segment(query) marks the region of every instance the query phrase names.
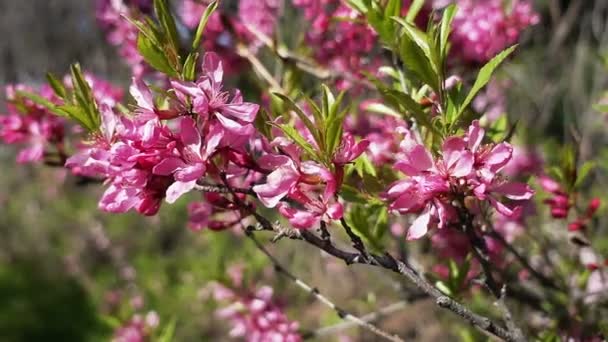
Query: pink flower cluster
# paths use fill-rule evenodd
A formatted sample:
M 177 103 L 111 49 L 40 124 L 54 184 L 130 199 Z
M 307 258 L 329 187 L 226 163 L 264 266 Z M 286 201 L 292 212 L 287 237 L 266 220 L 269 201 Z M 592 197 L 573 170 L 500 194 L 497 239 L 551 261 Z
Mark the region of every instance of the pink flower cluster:
M 374 30 L 366 24 L 355 22 L 362 18 L 362 14 L 351 8 L 343 0 L 292 0 L 293 4 L 298 8 L 304 11 L 304 17 L 310 22 L 310 26 L 306 33 L 306 42 L 314 49 L 313 54 L 316 61 L 334 71 L 338 74 L 345 73 L 355 77 L 362 77 L 362 71 L 375 72 L 380 63 L 376 58 L 370 57 L 377 43 L 377 36 Z M 337 83 L 339 88 L 345 89 L 351 87 L 351 80 L 344 78 Z
M 484 63 L 509 46 L 517 42 L 522 31 L 530 26 L 538 23 L 540 19 L 538 14 L 534 11 L 531 1 L 527 0 L 506 1 L 502 0 L 455 0 L 459 7 L 453 23 L 454 30 L 451 35 L 452 52 L 464 61 L 474 63 Z
M 56 105 L 60 105 L 64 102 L 57 97 L 51 87 L 46 85 L 42 86 L 39 91 L 22 85 L 10 85 L 6 87 L 7 113 L 0 116 L 0 140 L 7 144 L 25 145 L 17 155 L 17 162 L 22 163 L 45 161 L 45 157 L 50 157 L 59 162 L 65 158 L 65 151 L 64 140 L 66 133 L 67 124 L 66 120 L 52 113 L 46 108 L 19 94 L 19 92 L 31 93 Z M 93 95 L 99 103 L 104 103 L 113 106 L 122 99 L 122 90 L 86 72 L 85 80 L 93 90 Z M 72 88 L 71 81 L 66 75 L 63 84 L 68 89 Z
M 219 301 L 228 301 L 232 304 L 217 311 L 217 316 L 222 319 L 229 321 L 232 326 L 229 336 L 236 337 L 242 337 L 249 342 L 265 342 L 270 341 L 293 342 L 300 342 L 302 339 L 298 332 L 299 326 L 297 322 L 290 321 L 281 308 L 273 299 L 273 289 L 267 286 L 261 287 L 254 292 L 244 291 L 227 288 L 221 285 L 216 285 L 214 293 L 215 299 Z
M 541 176 L 539 179 L 541 187 L 553 196 L 543 201 L 550 207 L 552 218 L 561 219 L 567 220 L 570 210 L 573 206 L 573 195 L 564 190 L 562 186 L 556 181 L 547 176 Z M 576 219 L 568 224 L 568 230 L 572 232 L 584 230 L 587 224 L 592 218 L 600 207 L 601 203 L 600 198 L 592 198 L 589 202 L 585 211 L 579 215 Z
M 143 342 L 150 341 L 151 332 L 158 327 L 159 321 L 158 315 L 152 311 L 147 313 L 145 318 L 138 314 L 134 315 L 127 323 L 120 327 L 114 332 L 114 336 L 111 342 Z
M 444 141 L 440 156 L 434 158 L 431 152 L 409 131 L 404 131 L 405 138 L 401 144 L 403 154 L 394 167 L 409 177 L 391 184 L 385 195 L 390 202 L 390 209 L 394 212 L 402 214 L 415 213 L 419 215 L 408 230 L 408 239 L 417 239 L 425 235 L 431 227 L 445 228 L 459 221 L 459 211 L 464 207 L 471 213 L 483 211 L 482 203 L 488 201 L 499 213 L 508 217 L 518 217 L 521 212 L 521 206 L 510 207 L 501 202 L 502 197 L 514 200 L 526 200 L 532 198 L 533 192 L 529 186 L 523 183 L 509 182 L 501 176 L 500 172 L 512 158 L 512 146 L 507 143 L 481 145 L 485 133 L 475 120 L 464 137 L 457 136 L 449 137 Z
M 235 16 L 217 9 L 210 17 L 206 27 L 202 42 L 202 46 L 205 51 L 212 51 L 220 55 L 225 65 L 226 72 L 231 73 L 241 70 L 245 63 L 236 52 L 236 42 L 244 43 L 254 50 L 259 47 L 260 43 L 250 31 L 249 26 L 271 38 L 276 26 L 278 12 L 280 5 L 280 0 L 239 0 L 238 5 L 238 10 Z M 192 30 L 196 29 L 209 1 L 182 0 L 178 9 L 179 15 L 184 25 Z
M 137 49 L 137 43 L 138 31 L 137 27 L 128 21 L 125 17 L 134 18 L 138 18 L 143 13 L 148 13 L 151 9 L 152 0 L 97 0 L 96 5 L 96 17 L 99 24 L 104 31 L 108 42 L 112 45 L 118 48 L 118 52 L 121 58 L 131 67 L 133 75 L 138 77 L 144 74 L 148 68 L 143 58 L 139 53 Z
M 203 70 L 204 76 L 195 82 L 171 81 L 171 91 L 174 95 L 170 101 L 169 108 L 161 109 L 156 106 L 152 92 L 141 80 L 135 79 L 131 88 L 131 94 L 138 104 L 132 116 L 120 116 L 108 105 L 100 105 L 102 127 L 86 147 L 68 159 L 66 166 L 78 174 L 104 178 L 109 185 L 100 202 L 100 208 L 110 212 L 125 212 L 133 208 L 144 215 L 153 215 L 158 211 L 163 197 L 171 204 L 182 195 L 194 189 L 198 180 L 205 176 L 217 176 L 218 168 L 212 159 L 217 155 L 223 155 L 228 160 L 234 159 L 241 154 L 254 131 L 252 124 L 258 110 L 258 105 L 244 102 L 238 90 L 231 99 L 230 94 L 222 88 L 223 71 L 221 63 L 216 55 L 210 53 L 204 56 Z
M 21 163 L 36 162 L 43 161 L 48 146 L 53 146 L 56 153 L 62 153 L 65 130 L 65 120 L 48 112 L 45 108 L 29 100 L 18 95 L 18 91 L 34 92 L 34 90 L 21 85 L 12 86 L 6 86 L 7 108 L 8 113 L 0 116 L 0 139 L 7 144 L 11 144 L 24 145 L 25 147 L 20 150 L 17 156 L 17 162 Z M 58 101 L 50 87 L 43 86 L 38 95 L 49 101 Z
M 294 143 L 283 137 L 277 137 L 270 145 L 283 153 L 277 154 L 268 154 L 261 157 L 258 162 L 261 168 L 269 172 L 264 183 L 256 185 L 252 188 L 262 203 L 267 207 L 272 208 L 276 206 L 281 214 L 296 228 L 307 229 L 316 226 L 322 219 L 335 220 L 342 218 L 343 212 L 343 205 L 337 201 L 337 193 L 343 181 L 344 166 L 352 161 L 362 154 L 370 143 L 366 140 L 356 142 L 353 136 L 347 133 L 342 138 L 342 142 L 332 159 L 333 168 L 331 169 L 312 160 L 301 161 L 301 151 Z

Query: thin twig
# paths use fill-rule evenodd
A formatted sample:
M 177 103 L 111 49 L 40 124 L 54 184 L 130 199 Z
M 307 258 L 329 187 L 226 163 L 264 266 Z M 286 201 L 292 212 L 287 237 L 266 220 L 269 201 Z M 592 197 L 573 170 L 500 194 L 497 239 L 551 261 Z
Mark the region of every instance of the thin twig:
M 493 230 L 489 234 L 492 238 L 496 240 L 500 243 L 512 254 L 513 254 L 520 264 L 527 270 L 536 278 L 540 281 L 541 284 L 547 287 L 557 290 L 561 290 L 555 283 L 534 268 L 532 266 L 524 256 L 520 253 L 510 244 L 509 244 L 501 234 Z
M 401 338 L 395 335 L 392 335 L 380 329 L 371 323 L 350 313 L 339 307 L 324 295 L 316 288 L 309 285 L 297 277 L 283 266 L 265 247 L 254 235 L 253 232 L 255 228 L 251 227 L 251 229 L 246 229 L 246 234 L 263 254 L 265 254 L 272 263 L 276 271 L 282 274 L 292 281 L 294 284 L 312 295 L 320 302 L 336 312 L 339 317 L 347 322 L 357 325 L 368 330 L 373 333 L 390 341 L 399 342 L 404 342 Z
M 363 242 L 360 237 L 353 232 L 351 227 L 348 224 L 345 219 L 346 218 L 341 218 L 341 223 L 343 227 L 350 239 L 353 244 L 354 248 L 359 251 L 364 258 L 369 259 L 369 257 L 365 246 Z
M 256 195 L 250 187 L 249 189 L 245 188 L 237 188 L 233 187 L 229 188 L 223 185 L 202 183 L 199 183 L 195 185 L 195 189 L 203 192 L 218 193 L 227 194 L 232 192 L 237 193 L 251 195 Z
M 360 317 L 362 321 L 370 323 L 375 322 L 386 316 L 404 309 L 409 303 L 404 300 L 389 305 L 379 310 L 365 315 Z M 316 338 L 332 334 L 354 327 L 359 325 L 355 323 L 350 321 L 346 321 L 337 324 L 321 328 L 317 330 L 308 332 L 303 335 L 303 339 Z

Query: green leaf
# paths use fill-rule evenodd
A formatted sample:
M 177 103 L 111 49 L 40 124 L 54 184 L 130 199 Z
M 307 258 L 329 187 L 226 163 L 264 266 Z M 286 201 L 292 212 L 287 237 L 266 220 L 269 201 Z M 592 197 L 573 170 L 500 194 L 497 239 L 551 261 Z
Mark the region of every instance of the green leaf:
M 402 0 L 389 0 L 386 5 L 384 12 L 384 17 L 400 16 L 401 12 L 401 10 Z
M 400 113 L 396 111 L 392 108 L 381 103 L 373 103 L 366 106 L 366 111 L 382 114 L 398 118 L 402 117 Z
M 422 8 L 423 8 L 425 0 L 414 0 L 411 4 L 406 15 L 406 21 L 413 24 L 417 16 Z
M 47 72 L 46 77 L 49 84 L 52 88 L 57 96 L 63 99 L 67 97 L 67 92 L 62 82 L 57 79 L 53 74 Z
M 157 342 L 169 342 L 173 341 L 175 332 L 176 324 L 176 320 L 174 317 L 163 329 L 160 335 L 157 340 Z
M 209 18 L 217 8 L 218 2 L 215 0 L 208 5 L 203 14 L 198 25 L 194 38 L 192 45 L 193 52 L 199 48 L 203 33 Z
M 56 111 L 75 120 L 82 126 L 91 132 L 96 130 L 100 127 L 96 123 L 91 120 L 85 109 L 78 105 L 66 105 L 68 104 L 56 107 Z
M 431 50 L 431 45 L 428 37 L 426 33 L 421 31 L 416 27 L 405 21 L 401 18 L 397 17 L 390 17 L 402 26 L 406 35 L 417 45 L 424 54 L 429 62 L 435 74 L 438 74 L 441 66 L 438 60 L 435 59 Z
M 182 72 L 183 79 L 187 81 L 194 81 L 196 76 L 196 64 L 199 56 L 200 55 L 196 52 L 189 54 L 184 64 Z
M 155 69 L 172 77 L 180 77 L 176 70 L 172 67 L 165 54 L 160 48 L 156 45 L 144 34 L 140 33 L 137 40 L 137 46 L 138 50 L 146 62 Z
M 457 8 L 455 4 L 451 4 L 444 10 L 441 23 L 440 36 L 440 51 L 441 59 L 446 59 L 447 55 L 448 40 L 451 29 L 451 25 L 454 17 L 457 12 Z
M 340 114 L 331 118 L 331 119 L 326 125 L 325 140 L 326 138 L 326 151 L 327 155 L 332 156 L 341 143 L 343 130 L 343 123 L 346 116 L 346 110 Z
M 435 283 L 435 287 L 445 294 L 449 296 L 452 296 L 453 294 L 451 290 L 448 285 L 447 285 L 442 281 L 436 281 Z
M 368 201 L 365 195 L 361 193 L 358 189 L 349 185 L 343 184 L 340 190 L 340 196 L 345 200 L 351 203 L 367 204 L 369 202 Z
M 355 169 L 358 175 L 362 178 L 367 174 L 371 175 L 373 177 L 377 177 L 377 173 L 373 164 L 364 153 L 360 157 L 355 160 Z
M 592 170 L 595 168 L 596 164 L 592 161 L 586 161 L 577 171 L 577 175 L 576 180 L 574 186 L 576 188 L 580 187 L 586 179 Z
M 312 145 L 306 141 L 294 127 L 290 125 L 282 124 L 284 125 L 277 125 L 277 127 L 281 129 L 285 135 L 293 141 L 299 146 L 308 154 L 313 158 L 317 158 L 318 156 Z
M 48 100 L 37 94 L 24 91 L 17 91 L 16 93 L 18 96 L 26 98 L 30 100 L 36 104 L 41 106 L 55 113 L 56 108 L 56 105 Z M 56 114 L 61 115 L 57 113 L 56 113 Z
M 608 104 L 596 104 L 591 107 L 596 111 L 602 113 L 608 113 Z
M 165 34 L 165 38 L 168 42 L 173 51 L 177 54 L 180 48 L 180 44 L 176 26 L 175 21 L 168 7 L 166 0 L 155 0 L 153 2 L 156 15 Z
M 457 117 L 466 109 L 473 100 L 479 91 L 484 87 L 485 87 L 490 80 L 492 75 L 498 66 L 516 49 L 517 45 L 514 45 L 509 48 L 503 51 L 497 55 L 481 68 L 479 72 L 475 82 L 472 88 L 463 103 L 460 105 Z
M 432 88 L 436 93 L 439 89 L 440 85 L 438 81 L 439 76 L 432 66 L 430 61 L 426 56 L 423 50 L 407 35 L 403 35 L 400 40 L 399 49 L 399 55 L 403 63 L 409 71 L 413 73 L 417 78 Z
M 315 139 L 316 142 L 321 146 L 322 144 L 320 136 L 319 131 L 308 117 L 308 116 L 292 99 L 287 96 L 280 93 L 273 93 L 274 96 L 280 98 L 287 106 L 290 110 L 294 111 Z
M 84 114 L 78 113 L 81 115 L 85 116 L 76 118 L 79 121 L 90 131 L 94 131 L 98 129 L 101 124 L 101 118 L 97 108 L 96 102 L 91 89 L 83 74 L 79 64 L 73 64 L 71 67 L 72 84 L 75 92 L 73 93 L 77 103 Z

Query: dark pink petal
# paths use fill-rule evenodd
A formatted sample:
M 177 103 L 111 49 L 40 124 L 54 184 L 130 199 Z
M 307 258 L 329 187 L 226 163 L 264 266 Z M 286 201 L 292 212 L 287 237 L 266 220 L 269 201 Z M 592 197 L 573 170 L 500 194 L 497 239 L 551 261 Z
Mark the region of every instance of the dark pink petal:
M 460 156 L 452 167 L 451 170 L 451 175 L 458 178 L 468 176 L 473 170 L 474 161 L 474 157 L 472 153 L 468 151 L 464 151 Z
M 474 120 L 469 128 L 468 135 L 468 145 L 469 149 L 473 152 L 476 152 L 482 141 L 485 133 L 484 129 L 479 127 L 479 122 L 480 121 L 476 120 L 475 121 Z
M 180 137 L 185 147 L 189 148 L 190 150 L 199 155 L 200 155 L 201 143 L 201 136 L 199 131 L 196 126 L 196 122 L 190 117 L 186 116 L 181 119 L 180 126 Z
M 105 104 L 100 104 L 99 108 L 101 119 L 101 125 L 100 129 L 103 136 L 106 141 L 109 143 L 114 135 L 118 121 L 116 116 L 114 112 L 112 111 L 111 107 Z
M 210 131 L 207 136 L 207 142 L 204 153 L 203 157 L 205 160 L 211 157 L 216 150 L 219 145 L 224 137 L 224 131 L 220 125 L 214 125 Z
M 206 169 L 205 163 L 196 163 L 194 164 L 188 165 L 177 170 L 174 174 L 175 179 L 182 182 L 187 182 L 194 181 L 204 176 Z
M 259 105 L 252 103 L 229 103 L 231 104 L 226 104 L 221 107 L 221 112 L 228 115 L 246 122 L 250 122 L 250 123 L 254 121 L 259 109 Z
M 342 204 L 338 203 L 334 203 L 327 208 L 327 214 L 331 219 L 338 220 L 342 218 L 343 216 L 343 208 Z
M 296 185 L 300 176 L 293 162 L 290 159 L 287 163 L 278 168 L 267 176 L 266 183 L 254 186 L 253 190 L 258 196 L 261 202 L 267 207 L 271 208 L 276 206 L 283 197 L 287 195 L 292 188 Z
M 497 186 L 492 188 L 492 191 L 498 193 L 502 194 L 506 197 L 513 200 L 528 200 L 533 196 L 534 192 L 528 185 L 524 183 L 514 182 L 506 183 Z
M 455 163 L 459 160 L 460 156 L 465 152 L 466 148 L 466 143 L 462 138 L 458 137 L 450 137 L 445 140 L 442 146 L 443 158 L 445 164 L 448 169 L 451 169 Z
M 223 69 L 221 60 L 218 55 L 213 52 L 206 52 L 203 58 L 203 65 L 202 63 L 203 71 L 216 83 L 221 83 L 223 78 Z
M 177 170 L 186 166 L 187 164 L 183 162 L 180 158 L 171 157 L 164 159 L 159 163 L 153 167 L 153 173 L 157 175 L 167 176 L 173 174 Z
M 215 114 L 215 115 L 223 127 L 229 131 L 236 134 L 241 135 L 251 135 L 254 131 L 254 127 L 250 124 L 241 124 L 218 113 Z
M 401 213 L 408 213 L 418 209 L 422 206 L 420 199 L 416 198 L 416 195 L 412 193 L 406 193 L 400 196 L 394 201 L 390 205 L 390 210 L 395 210 Z
M 180 93 L 193 97 L 197 99 L 206 97 L 205 96 L 205 94 L 195 83 L 191 82 L 175 81 L 171 81 L 171 85 L 173 89 L 177 90 L 179 94 Z
M 429 151 L 422 145 L 415 145 L 411 150 L 407 152 L 407 156 L 412 167 L 420 171 L 426 171 L 434 167 L 433 159 Z
M 257 162 L 260 167 L 262 168 L 270 171 L 276 169 L 276 168 L 289 162 L 290 158 L 286 156 L 282 155 L 267 154 L 259 158 Z
M 505 216 L 509 218 L 516 219 L 521 215 L 522 208 L 519 206 L 513 207 L 515 208 L 510 208 L 508 207 L 491 196 L 487 196 L 487 198 L 490 202 L 493 207 L 500 213 Z
M 390 197 L 395 197 L 407 192 L 410 192 L 415 185 L 416 184 L 409 179 L 404 179 L 406 180 L 401 180 L 393 183 L 389 188 L 387 191 L 387 195 Z
M 486 164 L 490 165 L 492 166 L 492 170 L 496 172 L 505 165 L 506 165 L 511 158 L 513 149 L 511 145 L 505 142 L 504 142 L 495 146 L 490 152 L 486 160 Z

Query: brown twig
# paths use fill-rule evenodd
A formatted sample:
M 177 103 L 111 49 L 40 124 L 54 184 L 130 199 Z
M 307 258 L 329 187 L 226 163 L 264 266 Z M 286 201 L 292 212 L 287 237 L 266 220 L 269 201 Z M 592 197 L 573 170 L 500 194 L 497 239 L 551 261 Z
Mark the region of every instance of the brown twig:
M 251 227 L 245 232 L 255 245 L 272 263 L 276 271 L 290 279 L 294 284 L 312 295 L 320 302 L 336 312 L 339 317 L 345 321 L 356 325 L 366 329 L 375 334 L 387 340 L 395 342 L 403 342 L 403 340 L 399 337 L 386 332 L 377 327 L 370 322 L 354 315 L 339 307 L 321 293 L 318 289 L 307 284 L 292 273 L 279 262 L 254 235 L 255 228 Z

